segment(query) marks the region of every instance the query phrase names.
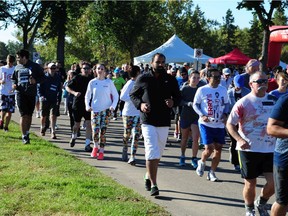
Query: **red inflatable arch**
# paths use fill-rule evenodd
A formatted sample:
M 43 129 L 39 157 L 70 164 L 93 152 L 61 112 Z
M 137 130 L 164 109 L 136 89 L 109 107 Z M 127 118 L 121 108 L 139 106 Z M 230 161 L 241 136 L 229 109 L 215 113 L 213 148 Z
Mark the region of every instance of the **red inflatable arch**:
M 269 44 L 268 51 L 268 61 L 267 66 L 272 68 L 279 65 L 279 63 L 281 55 L 281 51 L 283 43 L 288 43 L 288 26 L 272 26 L 271 25 L 270 30 L 271 31 Z

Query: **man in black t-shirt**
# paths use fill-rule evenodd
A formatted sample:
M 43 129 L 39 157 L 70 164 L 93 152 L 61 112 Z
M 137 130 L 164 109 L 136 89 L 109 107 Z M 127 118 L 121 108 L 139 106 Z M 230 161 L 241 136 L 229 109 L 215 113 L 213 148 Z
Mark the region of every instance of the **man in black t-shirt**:
M 29 51 L 22 49 L 16 53 L 17 66 L 15 68 L 12 78 L 13 83 L 12 88 L 17 92 L 16 97 L 17 103 L 21 117 L 20 118 L 20 126 L 22 134 L 22 139 L 24 145 L 30 143 L 29 132 L 31 125 L 33 112 L 35 107 L 37 90 L 37 83 L 44 81 L 44 72 L 42 68 L 38 64 L 33 62 L 29 60 Z
M 88 84 L 91 79 L 88 72 L 91 67 L 88 63 L 83 63 L 81 69 L 81 74 L 78 75 L 71 80 L 68 84 L 66 88 L 66 89 L 69 93 L 74 95 L 74 98 L 72 108 L 72 115 L 74 119 L 74 123 L 71 140 L 70 141 L 70 147 L 74 147 L 77 136 L 77 133 L 80 127 L 80 124 L 83 116 L 86 122 L 86 134 L 85 147 L 85 151 L 90 152 L 92 152 L 92 148 L 90 145 L 92 131 L 91 130 L 91 112 L 87 112 L 85 109 L 85 104 L 84 99 Z

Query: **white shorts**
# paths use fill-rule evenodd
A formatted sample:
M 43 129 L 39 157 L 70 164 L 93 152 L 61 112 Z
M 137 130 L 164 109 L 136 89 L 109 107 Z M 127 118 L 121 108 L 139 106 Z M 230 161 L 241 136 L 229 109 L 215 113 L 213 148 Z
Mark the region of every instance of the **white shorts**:
M 156 127 L 151 125 L 143 124 L 142 125 L 142 134 L 144 138 L 145 154 L 145 159 L 148 160 L 159 159 L 162 157 L 167 140 L 169 129 L 169 127 Z

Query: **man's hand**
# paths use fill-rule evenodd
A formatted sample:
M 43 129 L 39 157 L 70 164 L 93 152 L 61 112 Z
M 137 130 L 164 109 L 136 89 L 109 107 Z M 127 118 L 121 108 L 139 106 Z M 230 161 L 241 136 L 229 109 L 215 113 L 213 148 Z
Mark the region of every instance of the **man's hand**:
M 174 104 L 174 101 L 171 99 L 165 99 L 165 101 L 166 105 L 170 108 L 172 108 Z
M 77 97 L 79 97 L 81 94 L 81 92 L 74 92 L 74 96 Z
M 32 86 L 33 85 L 37 83 L 36 82 L 35 78 L 34 78 L 31 76 L 30 75 L 29 82 Z
M 150 111 L 150 105 L 146 103 L 141 103 L 141 111 L 144 113 L 149 113 Z
M 242 139 L 237 140 L 237 145 L 241 148 L 239 149 L 245 150 L 246 149 L 250 149 L 250 147 L 249 143 L 245 140 L 241 138 Z

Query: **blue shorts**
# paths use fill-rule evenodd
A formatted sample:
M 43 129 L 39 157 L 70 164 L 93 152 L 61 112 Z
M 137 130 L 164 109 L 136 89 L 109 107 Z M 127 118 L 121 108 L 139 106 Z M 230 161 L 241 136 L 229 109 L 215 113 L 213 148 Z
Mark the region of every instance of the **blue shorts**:
M 213 128 L 206 126 L 202 124 L 199 124 L 199 127 L 200 135 L 202 139 L 202 144 L 206 145 L 211 144 L 217 143 L 220 144 L 225 144 L 225 140 L 226 132 L 225 128 Z

